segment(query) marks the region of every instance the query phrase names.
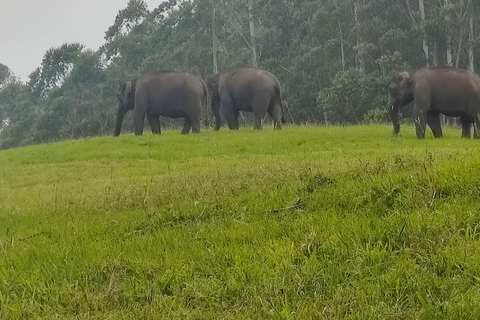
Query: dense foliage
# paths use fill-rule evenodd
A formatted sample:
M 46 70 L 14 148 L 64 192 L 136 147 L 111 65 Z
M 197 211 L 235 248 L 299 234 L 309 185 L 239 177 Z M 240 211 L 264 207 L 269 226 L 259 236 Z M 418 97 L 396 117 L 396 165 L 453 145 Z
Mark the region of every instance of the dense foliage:
M 134 77 L 142 73 L 163 69 L 179 69 L 204 77 L 212 73 L 217 67 L 220 71 L 241 65 L 257 65 L 276 74 L 282 83 L 289 112 L 287 120 L 296 123 L 351 123 L 381 120 L 386 98 L 386 85 L 393 72 L 430 65 L 449 64 L 474 70 L 479 67 L 474 58 L 479 54 L 480 24 L 478 18 L 479 4 L 471 0 L 435 0 L 427 2 L 420 0 L 276 0 L 169 0 L 150 11 L 142 0 L 131 0 L 125 8 L 120 10 L 112 26 L 106 31 L 104 45 L 94 52 L 77 43 L 65 44 L 58 48 L 51 48 L 45 54 L 41 66 L 32 72 L 27 83 L 17 81 L 8 66 L 0 65 L 0 140 L 2 148 L 61 139 L 108 134 L 112 132 L 116 90 L 120 81 Z

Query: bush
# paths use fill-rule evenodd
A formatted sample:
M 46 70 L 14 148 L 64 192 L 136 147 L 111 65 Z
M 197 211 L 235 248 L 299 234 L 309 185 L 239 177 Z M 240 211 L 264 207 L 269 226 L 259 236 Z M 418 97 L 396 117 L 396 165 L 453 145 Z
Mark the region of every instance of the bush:
M 362 122 L 362 123 L 369 124 L 379 124 L 386 123 L 387 121 L 387 115 L 385 109 L 386 108 L 376 108 L 378 109 L 373 109 L 366 112 L 363 117 Z
M 328 121 L 341 124 L 350 123 L 355 123 L 363 120 L 368 112 L 373 110 L 384 109 L 387 102 L 387 97 L 388 79 L 383 78 L 373 74 L 366 74 L 357 70 L 350 70 L 348 71 L 342 71 L 338 73 L 330 86 L 320 92 L 317 98 L 317 105 L 323 112 Z M 374 113 L 370 113 L 368 117 L 372 117 L 375 113 L 378 117 L 379 111 L 375 111 Z

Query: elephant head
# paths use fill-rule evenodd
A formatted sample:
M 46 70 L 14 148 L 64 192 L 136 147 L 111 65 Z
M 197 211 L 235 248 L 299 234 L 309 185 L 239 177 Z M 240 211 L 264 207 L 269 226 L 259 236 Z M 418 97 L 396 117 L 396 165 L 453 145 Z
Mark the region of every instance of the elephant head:
M 214 113 L 216 125 L 215 126 L 215 130 L 219 130 L 221 127 L 221 123 L 220 108 L 221 104 L 220 101 L 219 88 L 219 84 L 220 74 L 215 74 L 208 77 L 207 76 L 206 82 L 209 93 L 210 91 L 211 99 L 211 104 L 213 113 Z
M 389 98 L 387 108 L 394 127 L 394 135 L 398 134 L 400 129 L 399 110 L 405 105 L 413 101 L 414 97 L 413 89 L 414 89 L 413 81 L 410 74 L 407 72 L 402 72 L 394 75 L 391 81 L 389 88 Z
M 134 108 L 135 92 L 135 88 L 136 80 L 128 80 L 120 85 L 119 90 L 117 94 L 118 106 L 116 115 L 114 136 L 119 136 L 124 116 L 126 112 Z

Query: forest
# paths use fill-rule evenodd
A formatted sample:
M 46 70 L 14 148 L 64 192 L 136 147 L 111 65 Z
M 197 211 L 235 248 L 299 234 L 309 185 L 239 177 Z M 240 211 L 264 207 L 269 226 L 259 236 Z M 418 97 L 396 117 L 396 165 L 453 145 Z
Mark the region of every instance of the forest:
M 289 123 L 326 125 L 368 123 L 380 123 L 388 121 L 385 112 L 388 83 L 395 72 L 437 65 L 451 65 L 474 71 L 480 67 L 475 57 L 479 55 L 480 21 L 480 3 L 472 0 L 188 0 L 169 0 L 150 11 L 143 0 L 130 0 L 125 8 L 119 11 L 111 26 L 105 31 L 104 44 L 96 51 L 88 49 L 82 43 L 67 43 L 45 52 L 41 65 L 33 70 L 26 82 L 20 81 L 9 67 L 0 63 L 0 148 L 4 149 L 24 145 L 90 136 L 111 135 L 113 131 L 117 92 L 120 81 L 153 71 L 171 69 L 186 71 L 204 78 L 211 74 L 238 66 L 251 65 L 265 69 L 275 74 L 282 83 L 287 110 L 286 119 Z M 205 111 L 204 125 L 212 125 L 212 113 Z M 163 119 L 162 126 L 178 126 L 175 121 Z M 126 120 L 125 125 L 131 125 L 131 121 Z

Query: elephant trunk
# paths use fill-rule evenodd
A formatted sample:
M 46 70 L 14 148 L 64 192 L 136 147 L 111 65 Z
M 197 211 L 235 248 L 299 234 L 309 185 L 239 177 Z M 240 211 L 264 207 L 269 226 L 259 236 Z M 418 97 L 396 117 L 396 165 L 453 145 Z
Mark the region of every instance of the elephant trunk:
M 397 136 L 400 130 L 399 110 L 399 107 L 395 105 L 395 104 L 390 97 L 387 107 L 387 108 L 389 111 L 390 118 L 392 122 L 394 129 L 394 135 Z
M 121 128 L 124 116 L 126 112 L 122 109 L 124 108 L 119 107 L 117 110 L 115 123 L 115 127 L 114 136 L 119 136 L 121 131 Z

